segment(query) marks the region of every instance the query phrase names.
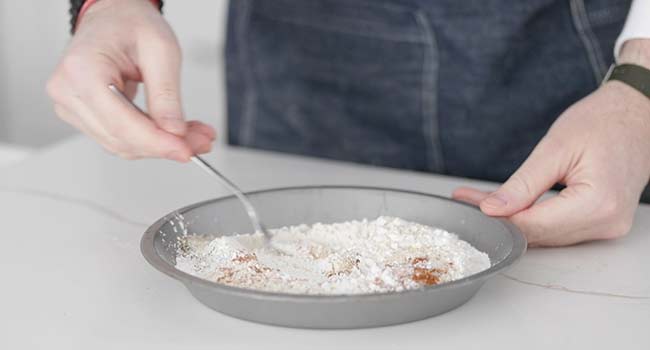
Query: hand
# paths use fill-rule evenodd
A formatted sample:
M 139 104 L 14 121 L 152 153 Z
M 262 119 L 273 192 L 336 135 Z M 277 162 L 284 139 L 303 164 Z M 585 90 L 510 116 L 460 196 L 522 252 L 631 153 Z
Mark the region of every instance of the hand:
M 650 99 L 621 82 L 611 81 L 571 107 L 560 116 L 520 168 L 495 193 L 488 193 L 469 188 L 460 188 L 453 192 L 453 198 L 478 205 L 486 215 L 506 217 L 521 229 L 533 246 L 554 246 L 567 245 L 590 240 L 611 239 L 625 235 L 630 229 L 640 196 L 650 177 Z M 537 202 L 540 196 L 558 182 L 567 187 L 551 198 Z
M 127 159 L 158 157 L 184 162 L 194 153 L 209 152 L 216 133 L 211 127 L 198 121 L 185 122 L 180 101 L 180 75 L 181 55 L 179 46 L 173 32 L 154 6 L 147 0 L 104 0 L 96 3 L 83 16 L 61 62 L 47 84 L 47 90 L 54 103 L 55 110 L 59 117 L 93 138 L 111 152 Z M 122 101 L 107 88 L 110 83 L 114 84 L 131 99 L 135 96 L 138 82 L 144 82 L 149 116 L 143 114 Z

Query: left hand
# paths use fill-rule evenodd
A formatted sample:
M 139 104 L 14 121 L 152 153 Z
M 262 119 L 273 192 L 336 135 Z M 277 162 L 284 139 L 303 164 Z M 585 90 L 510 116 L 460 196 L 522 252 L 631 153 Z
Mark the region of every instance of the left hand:
M 519 169 L 495 192 L 489 193 L 469 188 L 455 189 L 453 198 L 479 206 L 486 215 L 506 217 L 521 229 L 532 246 L 556 246 L 573 244 L 585 241 L 616 238 L 624 235 L 630 230 L 641 193 L 650 180 L 650 99 L 623 83 L 611 80 L 585 98 L 573 105 L 560 116 Z M 554 197 L 537 202 L 538 198 L 557 183 L 567 186 Z

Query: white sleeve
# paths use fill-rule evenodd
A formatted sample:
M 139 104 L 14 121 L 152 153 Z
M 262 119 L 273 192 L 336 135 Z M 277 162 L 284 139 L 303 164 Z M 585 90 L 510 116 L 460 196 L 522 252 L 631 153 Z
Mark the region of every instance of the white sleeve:
M 625 41 L 633 39 L 644 39 L 642 38 L 650 39 L 650 0 L 633 0 L 625 24 L 621 33 L 616 41 L 614 49 L 614 56 L 618 61 L 619 54 L 622 46 Z

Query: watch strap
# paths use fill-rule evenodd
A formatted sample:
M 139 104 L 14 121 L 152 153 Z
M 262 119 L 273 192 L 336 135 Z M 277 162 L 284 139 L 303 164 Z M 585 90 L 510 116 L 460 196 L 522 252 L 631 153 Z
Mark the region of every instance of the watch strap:
M 604 80 L 605 81 L 618 80 L 630 86 L 643 94 L 650 99 L 650 70 L 635 64 L 621 64 L 619 65 L 612 65 Z

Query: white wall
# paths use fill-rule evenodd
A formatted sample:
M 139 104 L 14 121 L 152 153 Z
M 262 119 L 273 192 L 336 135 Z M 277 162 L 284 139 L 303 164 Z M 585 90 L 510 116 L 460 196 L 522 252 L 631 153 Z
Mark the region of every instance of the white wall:
M 51 142 L 64 135 L 71 134 L 71 129 L 54 120 L 54 115 L 44 93 L 44 84 L 67 40 L 66 25 L 66 1 L 24 1 L 0 0 L 0 93 L 2 97 L 0 108 L 0 134 L 5 141 L 29 145 L 41 145 Z
M 69 38 L 68 29 L 68 1 L 63 0 L 49 1 L 30 1 L 0 0 L 0 142 L 9 142 L 29 146 L 44 146 L 74 133 L 74 131 L 56 118 L 44 90 L 44 86 Z M 217 127 L 221 134 L 226 135 L 223 128 L 225 111 L 223 87 L 222 59 L 221 54 L 224 38 L 227 0 L 166 0 L 165 15 L 176 31 L 184 52 L 183 91 L 184 105 L 188 118 L 206 121 Z

